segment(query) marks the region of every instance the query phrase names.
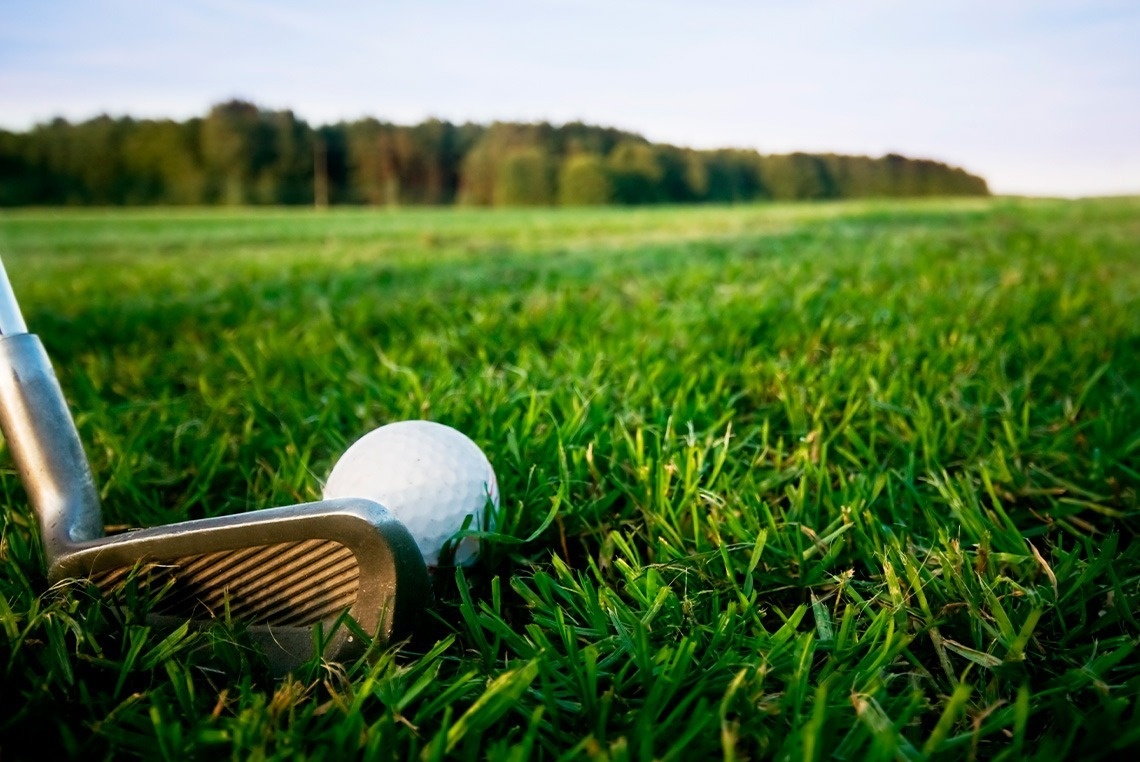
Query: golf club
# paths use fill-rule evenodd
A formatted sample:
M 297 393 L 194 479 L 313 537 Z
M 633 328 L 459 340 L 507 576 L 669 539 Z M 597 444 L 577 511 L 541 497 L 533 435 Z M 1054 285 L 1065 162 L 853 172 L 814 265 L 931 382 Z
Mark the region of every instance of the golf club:
M 246 623 L 254 640 L 264 649 L 273 672 L 284 674 L 314 656 L 316 624 L 325 627 L 322 656 L 341 661 L 363 652 L 365 644 L 346 626 L 327 632 L 345 611 L 368 633 L 387 641 L 406 632 L 432 591 L 419 548 L 405 527 L 377 502 L 359 498 L 336 499 L 178 523 L 105 536 L 98 492 L 75 426 L 48 357 L 38 337 L 28 332 L 5 269 L 0 261 L 0 425 L 39 524 L 50 581 L 85 577 L 107 592 L 134 570 L 155 589 L 171 588 L 156 604 L 152 618 L 158 621 L 204 620 L 226 616 Z

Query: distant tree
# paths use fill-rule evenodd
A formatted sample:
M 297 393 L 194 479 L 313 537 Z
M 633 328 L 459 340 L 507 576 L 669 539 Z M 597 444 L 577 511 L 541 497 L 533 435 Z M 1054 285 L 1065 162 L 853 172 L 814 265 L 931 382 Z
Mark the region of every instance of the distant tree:
M 690 183 L 691 153 L 671 145 L 656 145 L 654 149 L 656 163 L 659 170 L 658 191 L 660 200 L 669 203 L 688 203 L 701 200 L 701 196 L 695 192 Z
M 634 133 L 579 123 L 554 126 L 544 123 L 453 124 L 435 119 L 406 127 L 369 119 L 312 128 L 289 111 L 266 111 L 251 103 L 236 100 L 214 106 L 206 116 L 182 122 L 100 117 L 76 124 L 58 118 L 23 133 L 0 132 L 0 205 L 55 204 L 312 203 L 317 192 L 331 203 L 412 204 L 537 204 L 738 202 L 769 198 L 812 199 L 989 193 L 984 179 L 941 163 L 891 154 L 878 158 L 798 153 L 766 157 L 748 149 L 701 151 L 651 143 Z M 315 182 L 318 162 L 323 168 L 322 183 Z
M 684 182 L 693 200 L 702 201 L 708 199 L 710 188 L 710 179 L 708 165 L 702 152 L 689 150 L 685 154 Z
M 834 198 L 838 197 L 837 188 L 825 162 L 818 156 L 799 152 L 791 154 L 766 156 L 760 162 L 762 180 L 774 200 L 802 200 Z
M 619 143 L 629 140 L 638 141 L 643 140 L 639 135 L 615 129 L 589 125 L 579 122 L 571 122 L 553 131 L 556 144 L 551 147 L 553 151 L 564 157 L 580 153 L 594 154 L 604 156 L 608 155 Z
M 72 156 L 74 164 L 69 170 L 78 181 L 77 188 L 83 203 L 102 205 L 122 204 L 125 200 L 131 183 L 123 161 L 123 142 L 134 127 L 133 119 L 116 119 L 103 115 L 74 126 L 71 137 L 73 143 Z
M 313 130 L 313 140 L 320 140 L 324 147 L 325 166 L 328 198 L 330 204 L 359 202 L 354 190 L 351 178 L 350 159 L 348 147 L 348 126 L 344 123 L 321 126 Z
M 12 198 L 19 198 L 16 193 L 27 193 L 26 199 L 14 202 L 25 204 L 64 204 L 81 202 L 74 194 L 75 181 L 71 176 L 71 142 L 72 126 L 65 120 L 57 118 L 46 124 L 38 124 L 25 136 L 19 136 L 11 142 L 13 150 L 18 152 L 8 164 L 14 170 L 18 167 L 28 174 L 19 180 L 6 174 L 0 176 L 0 180 Z
M 539 147 L 531 147 L 513 150 L 505 156 L 497 173 L 494 197 L 495 206 L 528 206 L 549 205 L 554 202 L 555 194 L 554 166 L 548 153 Z
M 408 129 L 388 124 L 378 135 L 376 141 L 377 176 L 378 184 L 383 190 L 383 205 L 396 206 L 411 202 L 415 196 L 415 186 L 423 173 L 422 167 L 423 159 L 413 138 Z
M 645 204 L 659 202 L 665 198 L 661 185 L 664 172 L 653 147 L 649 143 L 626 140 L 617 145 L 608 158 L 608 167 L 613 183 L 615 201 L 625 204 Z
M 949 173 L 952 178 L 950 189 L 948 195 L 989 195 L 990 191 L 986 180 L 979 176 L 972 175 L 960 168 L 949 168 Z
M 753 151 L 726 149 L 704 152 L 707 176 L 707 199 L 714 202 L 725 203 L 748 201 L 766 197 L 767 190 L 760 176 L 759 165 L 759 156 Z
M 263 163 L 268 147 L 258 108 L 251 103 L 235 100 L 212 107 L 202 124 L 202 152 L 205 163 L 216 183 L 219 198 L 223 203 L 233 205 L 247 203 L 251 198 L 253 177 Z
M 460 187 L 458 197 L 459 202 L 466 205 L 489 206 L 494 203 L 495 187 L 497 180 L 497 163 L 493 148 L 480 142 L 475 145 L 464 157 L 461 168 Z
M 411 181 L 413 191 L 410 198 L 411 203 L 434 204 L 445 204 L 454 202 L 458 191 L 460 168 L 466 137 L 463 131 L 450 122 L 431 119 L 411 128 L 412 138 L 419 152 L 418 173 Z
M 569 156 L 563 161 L 559 173 L 558 183 L 559 203 L 565 206 L 588 206 L 610 204 L 613 198 L 613 187 L 604 161 L 600 155 L 589 153 L 580 153 Z
M 305 122 L 296 118 L 291 110 L 260 113 L 260 138 L 266 142 L 260 165 L 256 167 L 254 200 L 259 203 L 284 204 L 309 204 L 313 202 L 314 142 L 313 132 Z
M 496 122 L 483 132 L 469 150 L 463 160 L 460 179 L 459 198 L 462 203 L 474 205 L 490 205 L 498 202 L 499 174 L 508 156 L 522 149 L 537 149 L 552 154 L 551 146 L 555 144 L 556 131 L 548 124 L 520 124 Z
M 130 188 L 124 202 L 130 204 L 162 203 L 177 204 L 198 204 L 206 201 L 206 179 L 198 149 L 200 119 L 183 123 L 168 121 L 147 121 L 138 123 L 123 142 L 124 165 L 131 179 Z
M 37 203 L 46 203 L 47 191 L 43 183 L 47 178 L 45 173 L 35 171 L 35 165 L 30 156 L 31 136 L 0 130 L 0 207 Z
M 868 158 L 827 154 L 819 157 L 826 167 L 828 175 L 832 178 L 835 188 L 835 196 L 842 198 L 862 198 L 874 195 L 874 161 Z
M 354 201 L 377 205 L 386 205 L 395 194 L 394 189 L 389 188 L 387 156 L 381 144 L 381 134 L 391 126 L 370 118 L 344 125 L 344 136 L 350 198 Z
M 886 176 L 885 186 L 888 190 L 888 195 L 895 196 L 909 196 L 914 194 L 915 190 L 914 173 L 907 159 L 900 155 L 891 153 L 884 156 L 882 160 Z
M 439 195 L 430 186 L 438 186 L 438 181 L 432 183 L 432 167 L 423 145 L 417 140 L 417 136 L 411 129 L 397 126 L 390 126 L 379 134 L 378 144 L 382 183 L 384 190 L 385 204 L 391 206 L 413 203 L 430 203 L 431 199 Z

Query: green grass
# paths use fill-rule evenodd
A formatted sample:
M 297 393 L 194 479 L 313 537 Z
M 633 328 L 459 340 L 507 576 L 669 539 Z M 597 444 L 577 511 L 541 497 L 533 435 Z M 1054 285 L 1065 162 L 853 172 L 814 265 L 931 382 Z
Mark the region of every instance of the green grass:
M 291 757 L 701 759 L 1097 758 L 1140 747 L 1140 505 L 1140 200 L 997 201 L 492 212 L 465 210 L 19 213 L 0 215 L 0 246 L 30 325 L 46 343 L 85 440 L 111 524 L 154 524 L 315 499 L 332 464 L 351 440 L 386 421 L 428 417 L 463 429 L 489 453 L 505 495 L 498 531 L 477 568 L 435 579 L 439 599 L 421 636 L 351 665 L 313 663 L 275 683 L 237 623 L 171 631 L 147 626 L 145 599 L 114 606 L 80 583 L 48 587 L 27 502 L 7 454 L 2 455 L 0 570 L 0 756 Z

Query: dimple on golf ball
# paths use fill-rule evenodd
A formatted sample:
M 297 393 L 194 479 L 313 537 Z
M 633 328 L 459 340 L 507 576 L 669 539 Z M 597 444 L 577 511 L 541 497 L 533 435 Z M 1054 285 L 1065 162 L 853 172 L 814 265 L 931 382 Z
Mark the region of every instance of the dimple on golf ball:
M 324 498 L 361 497 L 376 501 L 388 509 L 409 530 L 429 567 L 438 567 L 442 547 L 463 525 L 468 516 L 472 517 L 468 529 L 483 529 L 483 515 L 489 501 L 497 508 L 499 504 L 498 484 L 493 469 L 484 453 L 471 439 L 455 429 L 435 422 L 414 420 L 387 424 L 368 433 L 351 445 L 334 466 L 323 491 Z M 478 538 L 464 537 L 456 547 L 454 561 L 456 565 L 468 565 L 476 559 L 479 549 Z

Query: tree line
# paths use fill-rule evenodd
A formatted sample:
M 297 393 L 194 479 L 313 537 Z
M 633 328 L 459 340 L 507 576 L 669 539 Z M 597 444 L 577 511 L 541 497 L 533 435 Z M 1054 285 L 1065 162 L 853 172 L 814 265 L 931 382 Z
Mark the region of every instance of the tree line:
M 215 105 L 206 116 L 183 121 L 101 117 L 75 124 L 59 118 L 24 132 L 0 131 L 0 206 L 51 205 L 365 204 L 382 206 L 466 204 L 487 206 L 641 204 L 988 194 L 986 180 L 944 163 L 889 154 L 881 157 L 798 153 L 771 155 L 740 149 L 700 150 L 653 143 L 631 132 L 579 123 L 559 125 L 498 122 L 488 125 L 430 120 L 410 127 L 369 119 L 312 127 L 289 111 L 269 111 L 242 100 Z

